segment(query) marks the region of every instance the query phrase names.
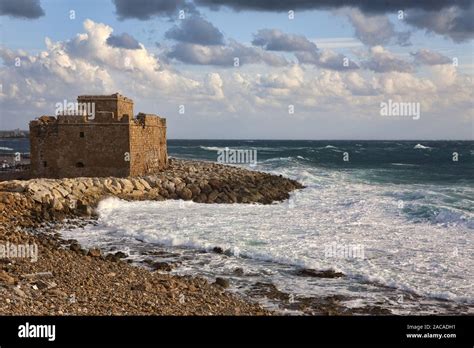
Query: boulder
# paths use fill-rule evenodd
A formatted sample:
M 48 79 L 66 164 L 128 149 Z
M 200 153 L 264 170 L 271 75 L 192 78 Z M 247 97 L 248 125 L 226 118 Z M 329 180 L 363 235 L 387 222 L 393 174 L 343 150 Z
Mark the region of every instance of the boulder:
M 211 203 L 215 201 L 219 194 L 219 192 L 215 190 L 213 190 L 208 196 L 208 202 L 212 202 Z
M 228 279 L 220 278 L 222 277 L 217 277 L 215 281 L 215 284 L 220 286 L 224 288 L 228 288 L 230 285 L 230 283 Z
M 197 197 L 201 192 L 201 190 L 198 185 L 194 184 L 189 184 L 185 187 L 191 191 L 192 195 L 192 197 Z
M 191 191 L 191 190 L 186 187 L 185 187 L 180 190 L 177 191 L 178 196 L 182 199 L 185 200 L 189 200 L 191 199 L 193 195 Z
M 134 190 L 134 186 L 130 180 L 126 179 L 121 179 L 120 181 L 123 193 L 128 193 L 133 191 Z
M 138 181 L 143 186 L 146 191 L 148 191 L 152 189 L 152 188 L 147 181 L 142 178 L 139 178 Z
M 101 255 L 101 250 L 97 248 L 92 248 L 88 251 L 87 255 L 91 257 L 101 257 L 102 253 Z

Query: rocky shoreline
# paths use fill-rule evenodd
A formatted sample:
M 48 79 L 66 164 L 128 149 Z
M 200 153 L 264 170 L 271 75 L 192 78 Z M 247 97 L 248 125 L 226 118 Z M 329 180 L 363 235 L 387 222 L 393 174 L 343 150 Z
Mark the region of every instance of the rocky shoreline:
M 66 218 L 89 217 L 95 214 L 94 209 L 100 200 L 109 196 L 130 200 L 157 200 L 174 199 L 191 200 L 201 203 L 252 203 L 269 204 L 289 198 L 289 192 L 304 187 L 294 180 L 259 172 L 207 162 L 188 161 L 172 159 L 168 169 L 155 175 L 137 178 L 92 178 L 16 180 L 0 182 L 0 245 L 37 245 L 37 263 L 26 258 L 10 257 L 0 258 L 0 315 L 123 315 L 127 314 L 190 315 L 266 315 L 271 314 L 259 306 L 227 293 L 225 280 L 217 278 L 214 284 L 203 279 L 175 276 L 132 266 L 121 259 L 121 255 L 102 255 L 100 250 L 83 250 L 75 241 L 65 241 L 54 235 L 31 233 L 50 224 L 58 224 Z

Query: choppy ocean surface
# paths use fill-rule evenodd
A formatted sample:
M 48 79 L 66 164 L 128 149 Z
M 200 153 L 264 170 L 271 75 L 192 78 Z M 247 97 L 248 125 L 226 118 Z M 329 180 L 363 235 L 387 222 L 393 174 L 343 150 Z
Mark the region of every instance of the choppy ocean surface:
M 151 202 L 126 202 L 116 199 L 107 199 L 99 205 L 99 219 L 97 225 L 63 230 L 64 238 L 74 238 L 86 246 L 100 246 L 106 249 L 126 251 L 137 261 L 152 257 L 154 251 L 161 251 L 159 259 L 177 263 L 173 273 L 204 276 L 213 279 L 217 276 L 231 279 L 231 290 L 255 298 L 253 290 L 256 283 L 271 283 L 297 301 L 303 298 L 323 296 L 340 296 L 342 304 L 348 308 L 374 306 L 386 309 L 395 314 L 452 313 L 474 313 L 474 142 L 460 141 L 264 141 L 170 140 L 167 147 L 171 157 L 216 161 L 218 149 L 257 149 L 257 165 L 249 168 L 287 176 L 300 181 L 307 187 L 291 194 L 291 200 L 271 205 L 211 205 L 177 201 Z M 340 278 L 301 277 L 294 271 L 301 268 L 339 271 L 347 276 Z M 260 297 L 259 301 L 268 307 L 288 311 L 288 306 L 281 301 Z M 221 247 L 226 253 L 219 254 L 211 252 L 214 247 Z

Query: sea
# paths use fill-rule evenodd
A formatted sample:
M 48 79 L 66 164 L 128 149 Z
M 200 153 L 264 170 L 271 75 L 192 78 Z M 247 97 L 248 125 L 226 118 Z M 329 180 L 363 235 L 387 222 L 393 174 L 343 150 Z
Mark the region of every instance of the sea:
M 325 141 L 261 140 L 168 140 L 168 152 L 170 157 L 217 162 L 219 152 L 227 149 L 256 150 L 257 163 L 232 164 L 299 180 L 306 187 L 291 193 L 289 200 L 268 205 L 248 204 L 202 204 L 177 200 L 128 202 L 114 198 L 105 199 L 98 206 L 99 219 L 92 224 L 79 228 L 72 225 L 61 231 L 63 237 L 76 239 L 86 247 L 100 247 L 107 251 L 124 251 L 137 266 L 151 260 L 165 261 L 174 265 L 173 274 L 206 277 L 211 283 L 217 276 L 230 280 L 229 290 L 282 314 L 325 314 L 318 299 L 335 300 L 342 313 L 369 314 L 375 311 L 388 314 L 474 314 L 474 141 Z M 26 151 L 27 139 L 7 142 L 0 140 L 0 151 Z M 344 276 L 322 276 L 324 270 Z M 264 289 L 274 289 L 271 294 Z

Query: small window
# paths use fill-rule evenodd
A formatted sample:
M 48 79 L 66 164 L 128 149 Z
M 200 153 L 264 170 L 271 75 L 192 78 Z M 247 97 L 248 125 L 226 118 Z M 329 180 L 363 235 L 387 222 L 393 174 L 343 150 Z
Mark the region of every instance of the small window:
M 43 161 L 43 166 L 46 167 L 47 167 L 47 161 Z
M 80 137 L 83 138 L 84 138 L 84 132 L 80 132 Z
M 76 165 L 76 167 L 80 168 L 84 167 L 84 164 L 81 162 L 77 162 Z

